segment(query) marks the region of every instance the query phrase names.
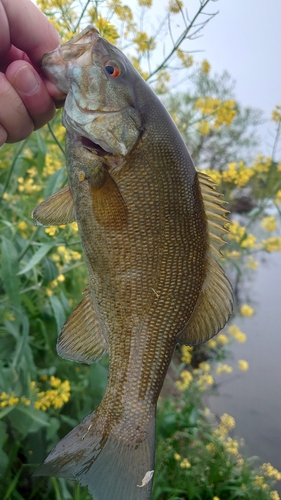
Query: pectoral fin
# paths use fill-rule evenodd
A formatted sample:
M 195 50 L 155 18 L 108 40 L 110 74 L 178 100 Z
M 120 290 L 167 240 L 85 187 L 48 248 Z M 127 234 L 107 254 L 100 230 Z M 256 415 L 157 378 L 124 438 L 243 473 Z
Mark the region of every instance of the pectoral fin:
M 83 300 L 79 303 L 65 323 L 60 334 L 57 344 L 57 351 L 60 356 L 66 359 L 89 364 L 97 361 L 107 353 L 107 342 L 105 337 L 103 334 L 101 327 L 91 302 L 90 292 L 86 288 L 86 295 Z
M 70 223 L 76 220 L 73 200 L 71 191 L 68 185 L 52 195 L 37 206 L 32 213 L 32 216 L 36 225 L 50 226 L 53 225 L 61 225 L 65 224 Z
M 96 220 L 99 223 L 105 227 L 115 228 L 119 228 L 125 224 L 127 220 L 127 209 L 126 204 L 120 191 L 118 186 L 105 167 L 103 170 L 103 182 L 100 182 L 98 186 L 93 182 L 89 181 L 91 193 L 92 205 Z
M 188 345 L 194 345 L 204 342 L 212 337 L 222 329 L 228 320 L 232 312 L 233 300 L 232 289 L 231 285 L 218 261 L 220 257 L 220 249 L 225 243 L 223 237 L 227 232 L 224 225 L 229 221 L 226 217 L 227 211 L 224 207 L 224 203 L 220 198 L 221 194 L 216 191 L 213 181 L 209 177 L 201 173 L 199 174 L 200 185 L 204 203 L 207 220 L 207 224 L 209 240 L 209 246 L 206 257 L 207 261 L 206 272 L 206 277 L 204 282 L 193 313 L 187 325 L 177 338 L 178 342 Z

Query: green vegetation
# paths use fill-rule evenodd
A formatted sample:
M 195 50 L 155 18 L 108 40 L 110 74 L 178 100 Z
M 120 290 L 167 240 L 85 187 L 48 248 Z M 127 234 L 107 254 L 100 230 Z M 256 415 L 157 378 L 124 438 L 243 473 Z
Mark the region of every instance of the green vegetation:
M 76 223 L 67 226 L 46 228 L 33 226 L 30 213 L 40 201 L 56 191 L 67 182 L 64 154 L 64 132 L 59 112 L 53 122 L 20 144 L 2 146 L 0 161 L 0 241 L 1 245 L 0 302 L 0 499 L 5 500 L 90 500 L 88 493 L 78 485 L 61 479 L 32 478 L 32 474 L 51 448 L 85 416 L 97 406 L 102 397 L 107 382 L 107 359 L 89 367 L 63 360 L 55 352 L 57 336 L 63 323 L 80 299 L 86 284 L 86 274 L 82 259 Z M 119 1 L 85 2 L 84 8 L 74 10 L 74 0 L 39 0 L 38 6 L 51 17 L 63 37 L 70 38 L 82 22 L 91 20 L 109 40 L 124 47 L 135 65 L 164 98 L 187 143 L 191 145 L 198 168 L 208 173 L 218 184 L 234 211 L 222 262 L 238 281 L 242 272 L 253 273 L 259 264 L 256 255 L 281 250 L 280 222 L 281 208 L 281 165 L 275 156 L 281 128 L 281 111 L 278 105 L 271 116 L 276 124 L 276 139 L 271 158 L 262 156 L 251 157 L 250 150 L 253 146 L 250 130 L 259 120 L 259 114 L 252 110 L 243 110 L 235 100 L 233 89 L 226 77 L 222 76 L 224 87 L 212 76 L 209 63 L 197 64 L 185 47 L 195 33 L 197 22 L 202 29 L 206 21 L 199 18 L 210 0 L 201 1 L 193 22 L 185 19 L 181 1 L 170 0 L 167 12 L 155 36 L 145 32 L 143 26 L 152 1 L 139 0 L 140 23 L 136 21 L 130 8 Z M 270 464 L 260 465 L 258 459 L 246 459 L 241 452 L 242 442 L 229 435 L 236 424 L 231 416 L 223 415 L 218 423 L 204 403 L 206 394 L 216 389 L 214 378 L 224 372 L 231 373 L 232 369 L 226 362 L 233 341 L 245 342 L 246 336 L 235 323 L 235 315 L 230 325 L 204 346 L 195 349 L 184 347 L 176 352 L 158 407 L 156 467 L 154 478 L 153 500 L 279 500 L 273 485 L 281 476 Z M 168 99 L 171 66 L 176 61 L 190 77 L 190 86 L 183 96 L 173 95 Z M 153 56 L 167 26 L 173 27 L 181 19 L 184 28 L 178 40 L 171 38 L 164 61 L 153 63 Z M 251 316 L 254 312 L 249 304 L 238 304 L 236 314 Z M 240 360 L 237 369 L 246 370 L 248 365 L 246 360 Z M 241 147 L 241 157 L 238 148 L 232 148 L 235 139 Z M 244 212 L 243 219 L 236 217 L 239 212 Z

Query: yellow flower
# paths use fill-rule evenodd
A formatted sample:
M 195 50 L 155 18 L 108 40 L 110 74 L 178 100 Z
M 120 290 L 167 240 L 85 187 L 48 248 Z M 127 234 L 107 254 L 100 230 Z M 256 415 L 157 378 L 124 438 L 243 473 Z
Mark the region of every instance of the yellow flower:
M 238 366 L 241 371 L 247 371 L 249 367 L 249 365 L 247 361 L 243 360 L 239 360 L 238 362 Z
M 134 37 L 133 42 L 139 47 L 137 47 L 140 52 L 144 52 L 148 50 L 153 50 L 156 46 L 155 42 L 152 37 L 148 37 L 147 33 L 140 31 L 138 31 L 136 36 Z M 167 71 L 164 73 L 168 75 Z
M 198 98 L 194 105 L 195 109 L 200 109 L 203 115 L 208 115 L 212 120 L 212 125 L 214 129 L 219 129 L 222 125 L 228 126 L 231 124 L 236 114 L 236 110 L 234 108 L 236 104 L 234 100 L 222 101 L 218 99 L 210 97 Z
M 109 6 L 110 11 L 115 13 L 121 21 L 129 23 L 133 20 L 133 14 L 131 9 L 129 6 L 121 4 L 122 3 L 117 0 L 114 0 L 107 2 L 108 8 Z
M 241 306 L 240 310 L 240 314 L 243 316 L 250 317 L 254 314 L 254 309 L 250 306 L 246 304 L 242 305 L 244 306 Z
M 216 347 L 217 345 L 216 341 L 214 339 L 210 339 L 207 343 L 208 347 L 212 349 Z
M 19 177 L 18 180 L 18 191 L 22 193 L 29 194 L 40 191 L 42 189 L 41 187 L 34 184 L 34 182 L 33 178 L 28 177 L 30 178 L 24 179 L 23 177 Z
M 275 490 L 271 492 L 270 493 L 270 499 L 273 500 L 280 500 L 280 497 L 277 491 Z
M 174 458 L 177 462 L 178 461 L 181 459 L 181 456 L 177 453 L 174 454 Z
M 276 230 L 277 226 L 277 222 L 274 216 L 267 216 L 262 219 L 261 224 L 264 229 L 270 232 L 274 232 Z
M 254 480 L 254 484 L 257 486 L 261 486 L 260 487 L 264 484 L 264 479 L 266 479 L 262 476 L 257 476 L 259 475 L 255 476 Z
M 54 236 L 59 230 L 60 229 L 56 226 L 52 226 L 45 228 L 45 233 L 51 236 Z
M 68 380 L 63 382 L 58 378 L 51 376 L 50 379 L 50 386 L 53 388 L 48 390 L 39 392 L 37 388 L 36 395 L 37 399 L 34 404 L 35 409 L 45 411 L 52 406 L 56 409 L 60 408 L 69 400 L 70 396 L 70 384 Z
M 281 472 L 280 472 L 276 469 L 269 463 L 264 463 L 260 468 L 264 475 L 273 479 L 280 481 L 281 479 Z
M 155 89 L 158 94 L 162 94 L 166 93 L 168 89 L 166 85 L 166 81 L 167 83 L 170 79 L 170 76 L 168 72 L 166 71 L 160 71 L 157 76 L 157 81 Z
M 62 165 L 60 160 L 49 153 L 48 153 L 45 158 L 45 164 L 42 175 L 44 177 L 46 177 L 53 174 L 56 171 L 60 169 Z
M 247 267 L 251 269 L 256 270 L 259 264 L 257 260 L 256 262 L 253 257 L 254 256 L 249 256 L 248 258 L 248 262 L 246 263 L 246 267 Z
M 281 251 L 281 237 L 271 237 L 266 240 L 262 240 L 262 244 L 265 251 L 266 250 L 268 252 L 277 251 Z
M 281 204 L 281 189 L 279 189 L 276 194 L 276 196 L 274 200 L 274 201 L 277 205 Z M 280 170 L 281 172 L 281 168 L 280 166 Z
M 0 408 L 3 408 L 7 406 L 12 406 L 16 405 L 19 401 L 19 398 L 15 396 L 15 394 L 13 391 L 11 394 L 5 393 L 7 392 L 2 392 L 0 396 Z
M 30 406 L 31 402 L 31 401 L 24 396 L 23 395 L 20 399 L 20 402 L 25 406 Z
M 209 373 L 211 369 L 211 368 L 210 364 L 205 361 L 203 363 L 202 361 L 199 365 L 200 371 L 201 369 L 203 373 Z
M 117 40 L 119 36 L 118 32 L 114 25 L 108 20 L 102 17 L 104 16 L 100 15 L 99 15 L 97 19 L 95 21 L 95 26 L 100 32 L 101 36 L 105 37 L 110 43 L 115 44 L 116 44 Z
M 219 185 L 220 184 L 222 179 L 221 174 L 221 173 L 215 170 L 208 169 L 206 170 L 202 170 L 202 172 L 209 176 L 215 183 Z
M 24 230 L 28 228 L 28 224 L 24 221 L 20 221 L 18 224 L 18 228 L 21 230 Z
M 224 345 L 228 343 L 228 337 L 224 334 L 218 334 L 216 338 L 219 343 Z
M 183 2 L 179 0 L 169 0 L 168 9 L 170 13 L 176 13 L 180 12 L 183 6 Z
M 232 325 L 228 327 L 228 331 L 238 342 L 243 343 L 246 341 L 247 337 L 245 333 L 243 333 L 237 325 Z
M 228 227 L 229 232 L 228 237 L 229 240 L 233 240 L 239 243 L 241 240 L 245 235 L 246 231 L 245 227 L 241 226 L 238 221 L 231 221 Z
M 252 167 L 252 170 L 258 173 L 259 174 L 267 173 L 272 163 L 272 158 L 270 157 L 266 157 L 262 155 L 258 155 L 256 158 Z
M 206 135 L 210 132 L 211 128 L 210 123 L 204 120 L 201 120 L 197 127 L 198 132 L 202 135 Z
M 280 105 L 276 105 L 274 110 L 272 112 L 272 119 L 271 117 L 272 121 L 273 121 L 277 123 L 281 122 L 281 107 Z
M 138 0 L 138 4 L 141 6 L 148 7 L 148 8 L 152 6 L 152 0 Z
M 180 391 L 183 391 L 189 388 L 191 381 L 192 383 L 193 378 L 192 374 L 187 370 L 183 370 L 180 375 L 180 378 L 183 380 L 176 381 L 176 385 Z
M 199 391 L 203 391 L 207 389 L 208 387 L 213 385 L 214 383 L 214 381 L 213 376 L 207 373 L 203 373 L 197 380 L 197 384 Z
M 233 251 L 226 251 L 225 253 L 225 257 L 233 259 L 235 259 L 235 260 L 240 258 L 241 254 L 242 253 L 236 250 L 231 250 Z
M 216 372 L 218 375 L 225 372 L 226 373 L 232 373 L 233 369 L 232 367 L 226 364 L 219 364 L 217 367 Z
M 210 67 L 211 69 L 210 63 L 205 59 L 204 59 L 201 64 L 201 73 L 204 74 L 208 74 L 210 71 Z
M 225 438 L 228 433 L 235 428 L 235 419 L 231 416 L 225 413 L 225 414 L 222 415 L 221 420 L 221 421 L 218 428 L 213 433 L 221 438 Z
M 176 53 L 180 60 L 182 64 L 185 68 L 191 67 L 194 63 L 194 60 L 192 56 L 188 53 L 184 52 L 180 49 L 177 49 Z
M 191 465 L 187 458 L 185 458 L 181 461 L 180 466 L 182 468 L 190 468 L 191 466 Z
M 190 364 L 192 357 L 192 355 L 193 347 L 189 346 L 182 346 L 181 350 L 182 352 L 182 359 L 181 357 L 182 362 L 187 363 L 185 364 Z
M 214 495 L 213 500 L 219 500 L 221 499 L 217 496 L 215 496 Z
M 224 446 L 227 452 L 231 453 L 232 455 L 237 456 L 239 455 L 239 444 L 237 440 L 233 440 L 232 438 L 228 437 L 224 444 Z
M 252 249 L 256 247 L 256 243 L 257 239 L 254 235 L 249 233 L 250 234 L 247 234 L 246 238 L 243 239 L 241 243 L 241 247 L 244 248 L 250 248 Z

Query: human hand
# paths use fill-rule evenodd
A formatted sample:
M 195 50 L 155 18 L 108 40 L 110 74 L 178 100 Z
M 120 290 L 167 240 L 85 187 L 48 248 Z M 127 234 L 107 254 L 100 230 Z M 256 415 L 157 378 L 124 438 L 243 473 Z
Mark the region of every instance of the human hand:
M 60 42 L 59 35 L 39 9 L 29 0 L 0 0 L 0 146 L 6 142 L 10 143 L 22 140 L 29 136 L 33 130 L 40 128 L 55 115 L 55 102 L 59 108 L 65 97 L 58 89 L 40 73 L 40 60 L 45 53 L 54 50 Z

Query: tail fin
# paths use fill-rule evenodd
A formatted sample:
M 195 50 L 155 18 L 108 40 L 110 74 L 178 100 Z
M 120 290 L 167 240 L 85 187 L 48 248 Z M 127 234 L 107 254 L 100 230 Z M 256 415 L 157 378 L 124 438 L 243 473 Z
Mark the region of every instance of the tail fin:
M 101 419 L 94 412 L 89 415 L 63 439 L 55 446 L 46 459 L 34 475 L 55 476 L 76 480 L 83 486 L 88 486 L 88 489 L 94 500 L 149 500 L 151 496 L 154 455 L 155 431 L 155 416 L 150 418 L 148 427 L 141 432 L 136 430 L 137 437 L 129 440 L 129 434 L 126 435 L 126 424 L 122 422 L 113 427 L 107 436 L 103 430 Z

